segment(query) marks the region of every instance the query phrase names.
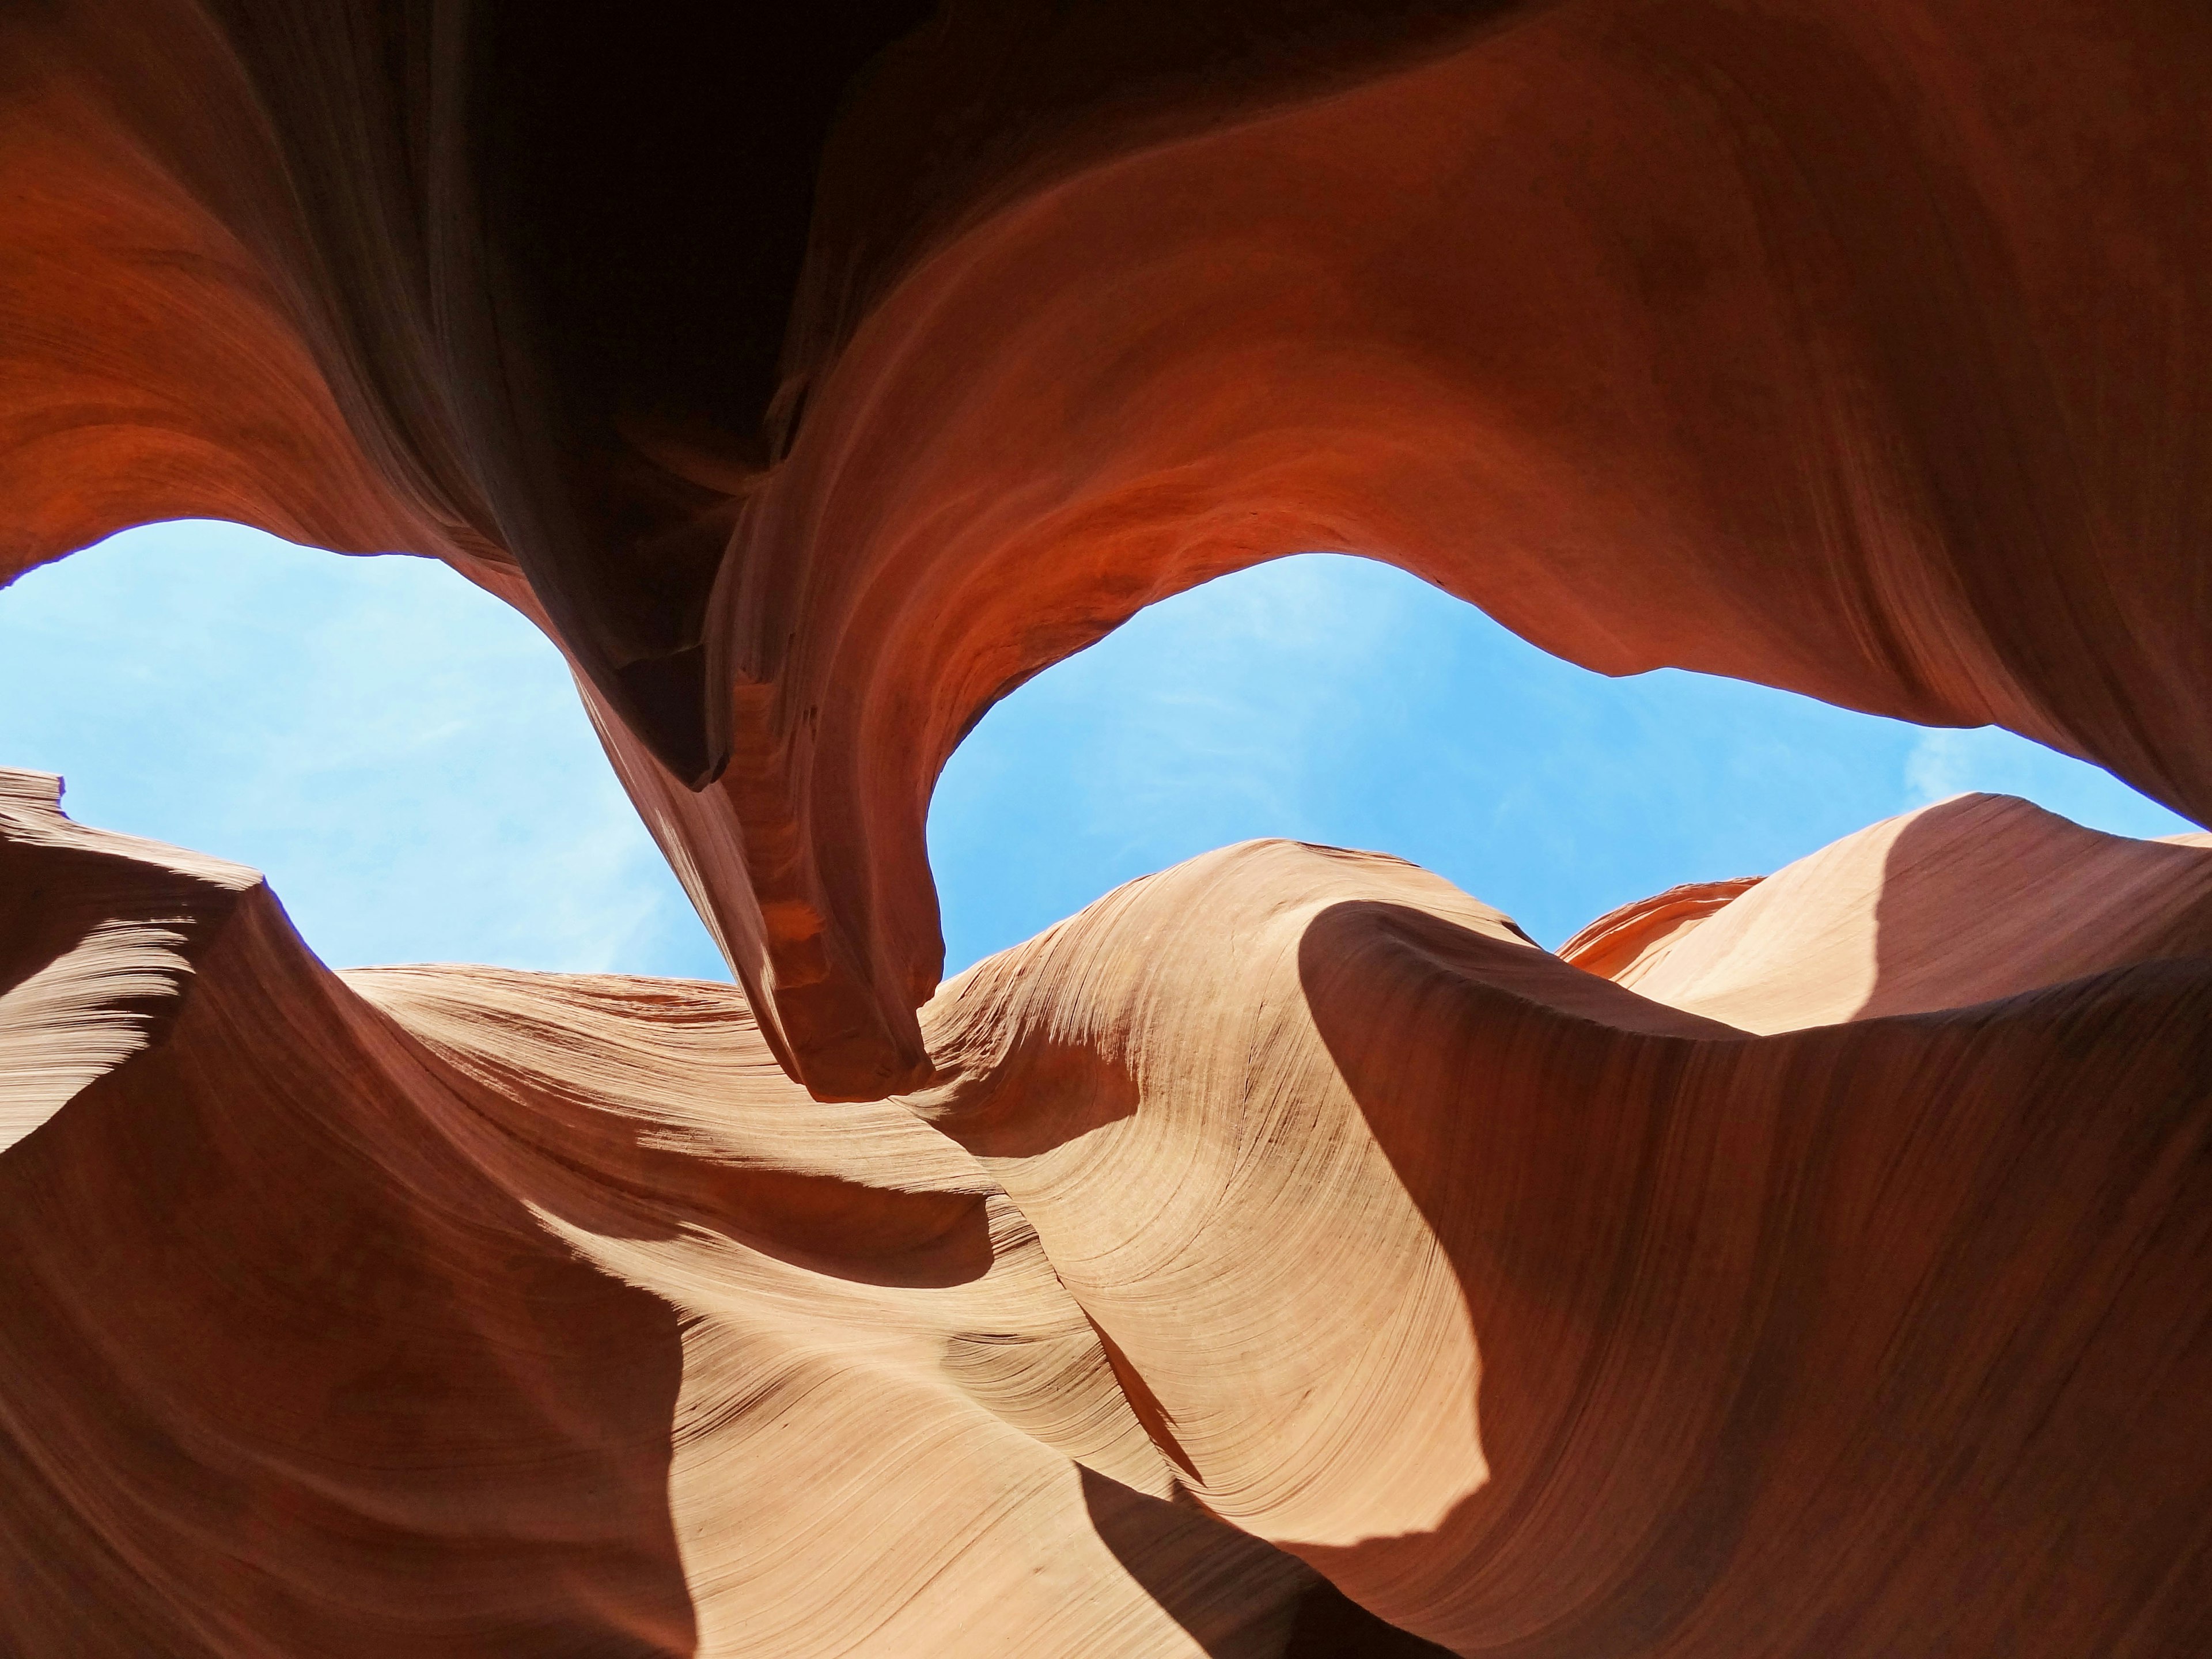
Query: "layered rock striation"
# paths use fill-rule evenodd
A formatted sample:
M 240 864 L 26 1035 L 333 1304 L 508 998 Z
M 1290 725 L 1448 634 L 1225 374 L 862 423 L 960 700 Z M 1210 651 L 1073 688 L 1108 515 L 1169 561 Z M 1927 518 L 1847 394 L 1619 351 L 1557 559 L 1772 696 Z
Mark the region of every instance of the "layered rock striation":
M 1539 950 L 1499 914 L 1401 860 L 1285 842 L 1246 843 L 1138 882 L 944 987 L 922 1013 L 937 1069 L 927 1090 L 874 1103 L 821 1104 L 785 1078 L 730 987 L 468 968 L 323 969 L 251 872 L 75 826 L 21 773 L 0 804 L 0 869 L 64 924 L 16 945 L 0 1009 L 0 1055 L 50 1054 L 0 1159 L 0 1517 L 10 1642 L 24 1653 L 1279 1654 L 2193 1651 L 2206 1640 L 2212 1264 L 2212 960 L 2202 945 L 2212 851 L 2100 837 L 2017 803 L 1972 797 L 1853 837 L 1730 901 L 1643 976 L 1676 970 L 1674 1006 Z M 1966 976 L 1978 943 L 1954 928 L 1887 957 L 1868 1005 L 1801 1030 L 1778 1018 L 1802 969 L 1763 943 L 1779 894 L 1794 895 L 1820 957 L 1844 918 L 2006 877 L 2040 847 L 2097 868 L 2131 901 L 2087 916 L 2060 881 L 2034 911 L 2076 975 L 2025 959 L 2008 985 Z M 1770 973 L 1765 1036 L 1712 1018 L 1727 976 L 1674 963 L 1704 940 Z M 1942 970 L 1984 1001 L 1949 1006 L 1923 990 Z
M 2205 581 L 2212 17 L 2193 4 L 1954 0 L 1246 0 L 1013 8 L 851 0 L 788 12 L 410 0 L 57 0 L 0 15 L 0 580 L 144 520 L 211 514 L 339 550 L 434 556 L 529 614 L 566 653 L 611 758 L 743 988 L 438 966 L 326 970 L 251 870 L 70 823 L 52 778 L 0 773 L 0 1637 L 26 1655 L 1559 1655 L 2197 1654 L 2210 1649 L 2212 848 L 2101 836 L 2008 799 L 1967 797 L 1875 826 L 1767 878 L 1677 889 L 1596 921 L 1556 957 L 1439 879 L 1382 855 L 1254 842 L 1145 879 L 946 985 L 922 825 L 938 769 L 991 702 L 1158 598 L 1266 557 L 1330 547 L 1402 564 L 1556 653 L 1611 674 L 1676 664 L 1933 724 L 1997 724 L 2092 760 L 2203 821 L 2212 804 L 2212 587 Z
M 210 513 L 327 546 L 437 555 L 538 617 L 576 662 L 622 775 L 724 943 L 778 1059 L 820 1097 L 873 1098 L 927 1074 L 918 1024 L 943 959 L 922 825 L 938 769 L 992 701 L 1157 598 L 1261 558 L 1324 548 L 1389 559 L 1475 603 L 1542 647 L 1612 674 L 1672 663 L 1929 723 L 1999 724 L 2099 763 L 2186 812 L 2212 811 L 2212 752 L 2200 713 L 2212 618 L 2197 555 L 2212 445 L 2200 412 L 2212 229 L 2212 25 L 2197 5 L 1674 0 L 949 8 L 850 1 L 775 16 L 679 4 L 605 27 L 596 8 L 407 0 L 81 0 L 11 12 L 0 35 L 1 574 L 143 520 Z

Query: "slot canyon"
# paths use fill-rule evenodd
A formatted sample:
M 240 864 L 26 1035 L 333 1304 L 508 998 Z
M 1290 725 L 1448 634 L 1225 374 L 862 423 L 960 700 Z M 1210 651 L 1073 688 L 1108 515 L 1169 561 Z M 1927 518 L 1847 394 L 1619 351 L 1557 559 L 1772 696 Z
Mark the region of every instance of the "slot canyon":
M 2212 12 L 2179 0 L 820 0 L 811 7 L 461 0 L 8 0 L 0 6 L 0 584 L 139 524 L 219 518 L 324 549 L 433 558 L 527 617 L 563 655 L 612 769 L 727 963 L 733 982 L 442 964 L 329 969 L 254 869 L 74 820 L 51 773 L 0 769 L 0 1651 L 43 1659 L 717 1656 L 720 1659 L 2190 1657 L 2212 1651 L 2212 834 L 2123 837 L 1988 793 L 1918 806 L 1777 869 L 1661 891 L 1546 950 L 1484 899 L 1383 850 L 1246 841 L 1140 878 L 949 978 L 925 829 L 939 773 L 994 703 L 1157 602 L 1267 560 L 1345 550 L 1410 571 L 1553 655 L 1613 677 L 1683 667 L 1931 727 L 2001 726 L 2212 818 Z

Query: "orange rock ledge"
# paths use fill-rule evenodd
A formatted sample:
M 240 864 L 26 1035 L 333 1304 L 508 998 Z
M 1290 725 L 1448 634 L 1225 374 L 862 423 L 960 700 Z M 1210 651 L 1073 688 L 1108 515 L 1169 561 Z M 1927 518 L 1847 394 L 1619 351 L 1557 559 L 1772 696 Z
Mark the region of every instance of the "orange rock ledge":
M 1255 842 L 1144 879 L 947 984 L 922 829 L 939 769 L 994 701 L 1161 597 L 1271 556 L 1340 549 L 1402 565 L 1554 653 L 1613 675 L 1674 664 L 1938 726 L 1996 723 L 2106 768 L 2202 823 L 2211 812 L 2212 9 L 2170 0 L 1161 0 L 604 8 L 553 0 L 44 0 L 0 12 L 0 582 L 137 522 L 214 514 L 327 548 L 436 556 L 530 616 L 567 654 L 613 765 L 726 952 L 741 988 L 440 966 L 325 970 L 252 871 L 69 823 L 51 777 L 0 773 L 0 1644 L 26 1656 L 2157 1656 L 2212 1652 L 2211 845 L 2100 836 L 2016 801 L 1969 797 L 1870 828 L 1762 880 L 1681 888 L 1601 919 L 1557 957 L 1441 880 L 1382 855 Z

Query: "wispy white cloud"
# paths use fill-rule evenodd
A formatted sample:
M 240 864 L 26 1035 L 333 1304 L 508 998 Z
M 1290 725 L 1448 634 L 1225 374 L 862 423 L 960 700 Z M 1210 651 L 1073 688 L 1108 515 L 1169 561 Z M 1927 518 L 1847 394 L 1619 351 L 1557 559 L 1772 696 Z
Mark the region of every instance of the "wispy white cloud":
M 1907 806 L 1924 805 L 1966 791 L 1972 767 L 1965 730 L 1930 729 L 1920 735 L 1905 758 L 1905 773 Z
M 2102 773 L 1998 731 L 1926 732 L 1762 689 L 1668 670 L 1613 682 L 1538 653 L 1470 608 L 1400 572 L 1352 558 L 1305 556 L 1245 572 L 1149 609 L 1101 644 L 1034 679 L 984 720 L 946 769 L 930 820 L 952 967 L 1025 937 L 1130 877 L 1245 836 L 1279 835 L 1394 851 L 1438 870 L 1553 942 L 1605 908 L 1680 881 L 1765 871 L 1877 818 L 1965 789 L 2004 790 L 2120 834 L 2167 834 L 2184 823 Z M 0 592 L 0 763 L 63 771 L 77 817 L 199 848 L 263 867 L 311 942 L 331 961 L 451 960 L 723 976 L 720 960 L 603 759 L 559 656 L 526 623 L 437 565 L 406 559 L 341 560 L 227 526 L 179 525 L 135 532 Z
M 1920 730 L 1904 763 L 1904 807 L 1919 806 L 1967 791 L 2017 795 L 2091 827 L 2140 838 L 2167 835 L 2194 828 L 2186 820 L 2124 785 L 2101 769 L 2060 754 L 1994 726 L 1966 729 Z
M 228 526 L 185 523 L 132 532 L 0 591 L 0 763 L 46 767 L 70 778 L 69 808 L 82 820 L 192 846 L 262 867 L 312 945 L 337 963 L 452 958 L 567 970 L 611 969 L 722 975 L 720 960 L 605 763 L 559 654 L 525 620 L 436 563 L 408 558 L 343 559 Z
M 933 810 L 931 835 L 954 967 L 1042 927 L 1122 879 L 1236 839 L 1272 834 L 1390 850 L 1431 866 L 1512 913 L 1539 938 L 1556 939 L 1614 905 L 1683 880 L 1759 873 L 1902 808 L 1966 788 L 2008 789 L 2123 834 L 2164 833 L 2181 823 L 2099 771 L 2000 732 L 1929 732 L 1759 687 L 1668 670 L 1612 681 L 1544 655 L 1468 606 L 1399 571 L 1340 556 L 1306 556 L 1241 573 L 1153 607 L 1090 651 L 1039 676 L 985 719 L 947 768 Z

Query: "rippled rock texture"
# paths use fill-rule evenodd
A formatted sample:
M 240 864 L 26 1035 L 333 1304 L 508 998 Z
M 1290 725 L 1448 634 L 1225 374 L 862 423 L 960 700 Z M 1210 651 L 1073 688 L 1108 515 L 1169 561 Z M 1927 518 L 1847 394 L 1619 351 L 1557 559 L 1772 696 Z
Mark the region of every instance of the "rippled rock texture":
M 1401 563 L 1562 655 L 1613 674 L 1674 663 L 1936 724 L 1996 723 L 2099 763 L 2203 822 L 2212 805 L 2212 15 L 2196 4 L 1781 0 L 1200 3 L 569 7 L 493 0 L 50 0 L 0 15 L 0 576 L 151 518 L 214 514 L 338 549 L 436 556 L 534 617 L 569 656 L 613 763 L 728 955 L 743 988 L 450 968 L 325 970 L 251 871 L 73 825 L 32 774 L 0 787 L 0 1633 L 26 1654 L 832 1654 L 2191 1655 L 2212 1649 L 2207 1115 L 2212 1109 L 2212 848 L 2118 841 L 2002 799 L 1969 797 L 1871 828 L 1765 879 L 1675 890 L 1599 921 L 1554 957 L 1476 900 L 1383 856 L 1261 842 L 1148 878 L 946 985 L 922 823 L 944 759 L 994 700 L 1161 596 L 1270 556 L 1340 548 Z

